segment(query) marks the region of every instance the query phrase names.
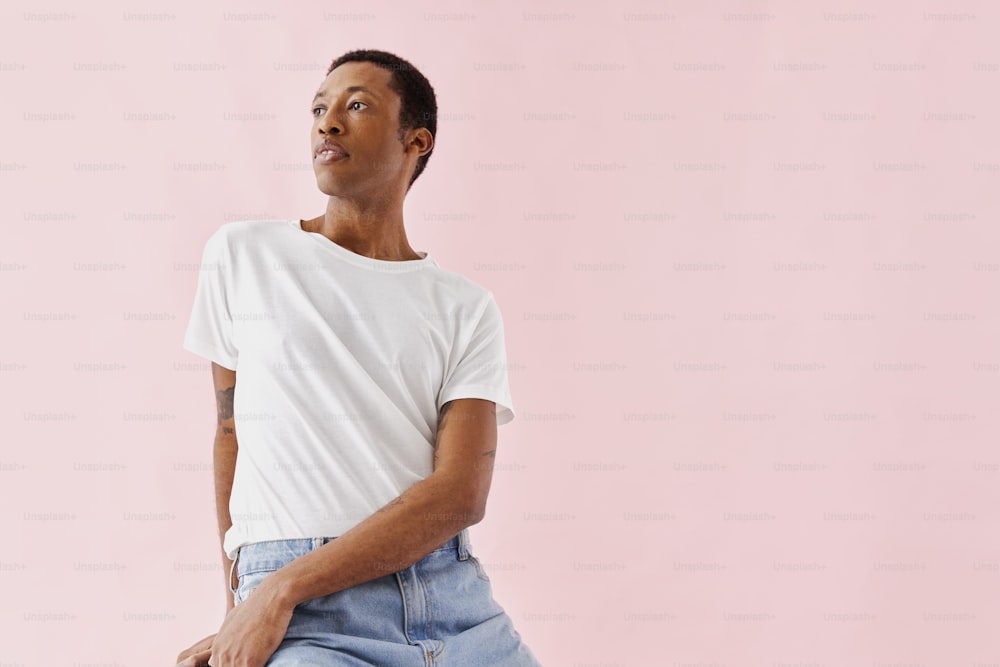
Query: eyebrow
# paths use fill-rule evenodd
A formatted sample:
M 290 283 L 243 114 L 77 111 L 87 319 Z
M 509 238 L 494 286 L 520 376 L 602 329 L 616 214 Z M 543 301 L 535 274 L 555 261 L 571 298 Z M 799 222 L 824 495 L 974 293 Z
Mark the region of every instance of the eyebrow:
M 357 85 L 347 87 L 344 91 L 346 93 L 361 92 L 365 92 L 375 97 L 380 99 L 380 96 L 373 91 L 363 86 Z M 314 102 L 327 94 L 325 90 L 319 90 L 313 98 L 313 102 Z

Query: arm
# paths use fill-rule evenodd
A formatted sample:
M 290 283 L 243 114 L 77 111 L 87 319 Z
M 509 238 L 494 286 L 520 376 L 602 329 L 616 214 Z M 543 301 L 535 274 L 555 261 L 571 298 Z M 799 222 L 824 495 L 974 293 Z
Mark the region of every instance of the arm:
M 214 442 L 213 461 L 215 485 L 216 507 L 220 544 L 232 523 L 229 506 L 238 449 L 233 412 L 233 400 L 236 381 L 236 372 L 212 362 L 213 382 L 216 396 L 218 423 Z M 226 581 L 227 612 L 234 607 L 234 601 L 230 586 L 230 567 L 232 562 L 222 548 L 223 571 Z
M 217 403 L 218 423 L 215 436 L 213 456 L 217 512 L 220 540 L 224 538 L 225 533 L 232 524 L 229 509 L 229 502 L 238 447 L 236 438 L 233 414 L 233 397 L 236 380 L 236 372 L 212 362 L 212 373 Z M 176 662 L 179 667 L 194 667 L 207 664 L 212 652 L 213 643 L 217 634 L 212 634 L 199 641 L 179 654 Z M 222 549 L 222 558 L 224 574 L 227 580 L 226 595 L 227 602 L 226 615 L 236 606 L 229 586 L 229 569 L 232 562 Z
M 434 469 L 431 475 L 410 487 L 398 497 L 336 539 L 280 568 L 264 579 L 255 594 L 267 593 L 279 604 L 290 610 L 299 604 L 409 567 L 469 526 L 483 519 L 491 481 L 497 441 L 495 402 L 482 399 L 463 398 L 450 401 L 442 407 L 435 444 Z

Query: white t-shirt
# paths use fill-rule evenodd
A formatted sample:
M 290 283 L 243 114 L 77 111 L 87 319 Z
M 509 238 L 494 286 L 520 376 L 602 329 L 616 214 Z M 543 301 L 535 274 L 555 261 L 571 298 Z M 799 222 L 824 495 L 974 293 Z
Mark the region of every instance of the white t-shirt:
M 515 415 L 509 391 L 502 317 L 492 292 L 459 274 L 445 270 L 424 251 L 419 260 L 395 261 L 374 259 L 352 252 L 318 233 L 302 230 L 299 220 L 255 220 L 224 223 L 206 242 L 191 317 L 183 341 L 183 348 L 237 372 L 233 411 L 239 447 L 229 509 L 233 523 L 222 544 L 232 560 L 239 545 L 256 541 L 341 535 L 432 472 L 439 409 L 447 400 L 478 397 L 496 402 L 497 425 L 509 423 Z

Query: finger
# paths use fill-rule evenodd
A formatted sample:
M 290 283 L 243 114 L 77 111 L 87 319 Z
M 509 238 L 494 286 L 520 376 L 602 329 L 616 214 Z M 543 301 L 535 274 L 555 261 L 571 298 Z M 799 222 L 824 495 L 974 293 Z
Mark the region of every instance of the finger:
M 208 667 L 211 655 L 211 648 L 191 655 L 186 658 L 182 661 L 177 663 L 176 667 Z
M 200 640 L 180 653 L 177 658 L 177 662 L 180 663 L 191 655 L 198 652 L 211 648 L 217 633 L 213 633 Z

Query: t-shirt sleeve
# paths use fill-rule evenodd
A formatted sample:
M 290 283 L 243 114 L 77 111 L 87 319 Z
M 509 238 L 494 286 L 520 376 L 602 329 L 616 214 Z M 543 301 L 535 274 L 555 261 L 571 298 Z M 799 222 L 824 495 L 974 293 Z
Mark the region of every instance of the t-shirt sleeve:
M 182 344 L 183 348 L 231 370 L 237 370 L 238 350 L 234 342 L 230 292 L 231 274 L 224 230 L 220 228 L 205 243 L 192 310 Z
M 475 323 L 471 337 L 453 370 L 447 377 L 438 398 L 438 411 L 447 401 L 462 398 L 479 398 L 492 401 L 496 404 L 496 418 L 498 427 L 515 419 L 515 413 L 509 387 L 504 331 L 502 315 L 491 291 L 480 316 Z

